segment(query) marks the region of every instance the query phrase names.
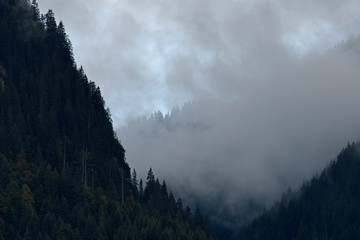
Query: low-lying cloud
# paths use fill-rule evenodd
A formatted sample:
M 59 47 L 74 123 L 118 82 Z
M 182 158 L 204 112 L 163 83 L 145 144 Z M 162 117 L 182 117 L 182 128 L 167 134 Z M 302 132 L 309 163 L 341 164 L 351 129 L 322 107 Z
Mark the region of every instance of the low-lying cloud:
M 295 188 L 321 170 L 330 162 L 347 142 L 358 140 L 360 135 L 359 91 L 360 87 L 360 56 L 352 50 L 344 50 L 340 48 L 323 56 L 312 57 L 297 63 L 284 64 L 265 79 L 250 83 L 245 91 L 241 91 L 237 98 L 204 97 L 163 118 L 159 113 L 147 119 L 140 119 L 131 123 L 127 127 L 120 130 L 119 134 L 127 151 L 127 157 L 132 165 L 144 176 L 151 165 L 159 177 L 167 180 L 169 185 L 181 196 L 186 196 L 186 200 L 195 204 L 201 204 L 217 218 L 233 216 L 227 224 L 236 224 L 248 219 L 278 198 L 289 187 Z
M 360 5 L 357 1 L 304 0 L 300 1 L 276 0 L 198 0 L 149 1 L 141 0 L 72 1 L 38 0 L 43 11 L 48 8 L 54 9 L 56 16 L 63 21 L 72 42 L 77 63 L 83 65 L 88 76 L 100 86 L 107 104 L 111 109 L 115 127 L 119 128 L 119 136 L 127 151 L 127 160 L 143 178 L 151 165 L 156 175 L 166 180 L 174 191 L 186 198 L 189 202 L 204 199 L 202 203 L 209 207 L 218 206 L 212 214 L 220 218 L 224 212 L 240 217 L 231 220 L 233 225 L 242 221 L 250 203 L 254 210 L 272 202 L 289 186 L 295 187 L 325 166 L 348 141 L 358 140 L 360 133 L 360 113 L 358 105 L 360 98 L 359 42 L 356 37 L 332 51 L 327 50 L 359 33 L 360 19 L 359 15 Z M 126 126 L 129 120 L 159 110 L 165 111 L 189 101 L 193 101 L 161 122 L 156 118 L 131 122 Z

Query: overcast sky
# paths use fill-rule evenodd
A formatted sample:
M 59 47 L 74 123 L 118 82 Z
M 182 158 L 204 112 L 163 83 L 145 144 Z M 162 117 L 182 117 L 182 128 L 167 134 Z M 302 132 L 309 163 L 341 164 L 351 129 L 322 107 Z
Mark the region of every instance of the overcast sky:
M 119 131 L 119 136 L 127 151 L 127 159 L 131 166 L 136 168 L 140 176 L 144 176 L 151 165 L 159 177 L 166 180 L 190 201 L 192 197 L 206 199 L 205 205 L 221 199 L 225 211 L 241 212 L 243 200 L 262 199 L 267 203 L 273 200 L 289 186 L 295 187 L 325 166 L 348 141 L 358 140 L 360 135 L 360 115 L 359 106 L 360 74 L 359 41 L 356 37 L 360 32 L 360 2 L 355 0 L 197 0 L 100 0 L 38 0 L 42 12 L 53 8 L 57 20 L 62 20 L 73 44 L 75 57 L 78 65 L 83 65 L 88 77 L 99 85 L 107 105 L 111 110 L 115 126 Z M 135 118 L 159 110 L 166 112 L 175 106 L 193 101 L 162 125 L 153 120 L 130 121 Z M 352 42 L 329 52 L 328 49 L 352 38 Z M 122 128 L 130 123 L 129 128 Z
M 321 51 L 353 34 L 358 34 L 360 2 L 356 1 L 318 0 L 301 0 L 296 1 L 280 0 L 170 0 L 104 0 L 100 1 L 90 0 L 38 0 L 42 14 L 53 8 L 57 21 L 62 20 L 73 44 L 75 56 L 78 65 L 83 65 L 89 78 L 100 86 L 107 104 L 112 111 L 115 126 L 124 126 L 130 118 L 153 112 L 157 110 L 168 111 L 175 105 L 198 98 L 204 94 L 219 95 L 238 95 L 246 81 L 253 81 L 252 75 L 265 65 L 269 68 L 273 67 L 273 59 L 282 54 L 303 55 L 315 50 Z

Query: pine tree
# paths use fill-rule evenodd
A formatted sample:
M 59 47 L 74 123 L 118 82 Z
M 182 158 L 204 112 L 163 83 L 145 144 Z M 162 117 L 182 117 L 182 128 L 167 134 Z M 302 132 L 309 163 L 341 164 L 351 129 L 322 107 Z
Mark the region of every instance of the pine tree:
M 133 169 L 131 183 L 133 187 L 134 195 L 136 199 L 139 197 L 139 184 L 137 178 L 137 174 L 135 169 Z
M 143 181 L 144 180 L 140 179 L 139 186 L 139 199 L 142 200 L 143 198 L 144 192 Z

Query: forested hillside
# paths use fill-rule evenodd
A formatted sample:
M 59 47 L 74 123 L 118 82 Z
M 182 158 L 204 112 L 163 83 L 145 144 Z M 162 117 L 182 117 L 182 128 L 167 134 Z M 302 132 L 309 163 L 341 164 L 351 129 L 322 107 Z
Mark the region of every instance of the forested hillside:
M 25 0 L 0 0 L 0 239 L 212 239 L 213 235 L 206 220 L 197 209 L 194 213 L 182 205 L 181 199 L 176 201 L 172 194 L 168 192 L 165 182 L 160 183 L 150 169 L 146 183 L 139 182 L 134 171 L 130 175 L 130 168 L 125 159 L 125 151 L 114 134 L 110 113 L 106 108 L 99 88 L 92 82 L 88 80 L 82 68 L 75 65 L 71 45 L 62 22 L 57 23 L 51 10 L 43 16 L 39 12 L 36 0 L 31 3 Z
M 106 107 L 99 88 L 94 82 L 89 81 L 83 69 L 75 64 L 70 40 L 66 34 L 64 24 L 56 21 L 54 14 L 51 10 L 44 15 L 40 14 L 35 0 L 31 3 L 27 0 L 0 0 L 0 239 L 101 239 L 216 239 L 211 225 L 198 208 L 193 211 L 169 191 L 165 182 L 156 178 L 151 168 L 145 181 L 137 179 L 136 171 L 131 169 L 126 161 L 124 149 L 114 133 L 110 112 Z M 360 143 L 349 144 L 327 168 L 302 186 L 298 191 L 289 191 L 271 208 L 239 231 L 233 239 L 360 239 L 360 233 Z M 190 122 L 186 129 L 205 129 L 206 125 Z M 222 201 L 210 199 L 211 203 L 220 208 Z M 179 125 L 163 125 L 172 131 Z M 219 235 L 229 236 L 220 226 Z M 160 121 L 167 120 L 161 116 Z M 240 216 L 243 220 L 248 216 Z
M 295 192 L 289 192 L 283 196 L 280 202 L 274 205 L 271 210 L 266 212 L 255 220 L 241 231 L 237 239 L 242 239 L 246 240 L 255 239 L 263 240 L 284 239 L 340 239 L 344 240 L 351 239 L 359 239 L 360 235 L 360 169 L 360 143 L 354 143 L 348 145 L 338 156 L 319 176 L 315 176 L 311 181 L 305 182 L 299 191 Z

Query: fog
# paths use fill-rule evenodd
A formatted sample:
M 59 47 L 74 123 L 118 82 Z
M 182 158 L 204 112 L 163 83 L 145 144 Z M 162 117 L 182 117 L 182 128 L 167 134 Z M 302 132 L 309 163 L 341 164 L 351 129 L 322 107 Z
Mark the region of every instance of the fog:
M 223 215 L 235 215 L 226 223 L 232 226 L 242 222 L 279 197 L 281 193 L 289 187 L 296 188 L 303 181 L 322 169 L 350 141 L 359 140 L 360 113 L 358 105 L 360 98 L 359 42 L 360 4 L 356 1 L 304 0 L 300 1 L 276 0 L 211 0 L 205 1 L 175 0 L 171 1 L 119 0 L 94 1 L 72 0 L 38 0 L 43 13 L 49 8 L 54 9 L 56 18 L 62 20 L 73 44 L 77 65 L 83 65 L 88 77 L 100 86 L 107 105 L 111 109 L 115 127 L 126 150 L 127 161 L 144 178 L 150 165 L 158 177 L 166 180 L 171 189 L 193 205 L 200 204 L 218 220 L 224 222 Z M 141 117 L 157 110 L 167 113 L 175 106 L 179 106 L 179 110 L 174 111 L 165 120 L 158 117 L 148 119 Z
M 160 113 L 131 122 L 128 127 L 120 129 L 119 134 L 127 151 L 127 158 L 141 176 L 145 176 L 150 166 L 155 170 L 155 174 L 166 181 L 179 196 L 184 196 L 188 203 L 202 206 L 218 220 L 229 225 L 242 223 L 260 212 L 281 196 L 289 187 L 297 189 L 302 182 L 309 179 L 324 168 L 348 142 L 358 140 L 360 135 L 359 91 L 360 87 L 360 56 L 351 51 L 339 48 L 325 55 L 307 58 L 299 62 L 284 63 L 279 69 L 256 83 L 248 83 L 246 91 L 242 91 L 237 98 L 204 97 L 183 106 L 182 110 L 174 109 L 171 114 L 162 118 Z

